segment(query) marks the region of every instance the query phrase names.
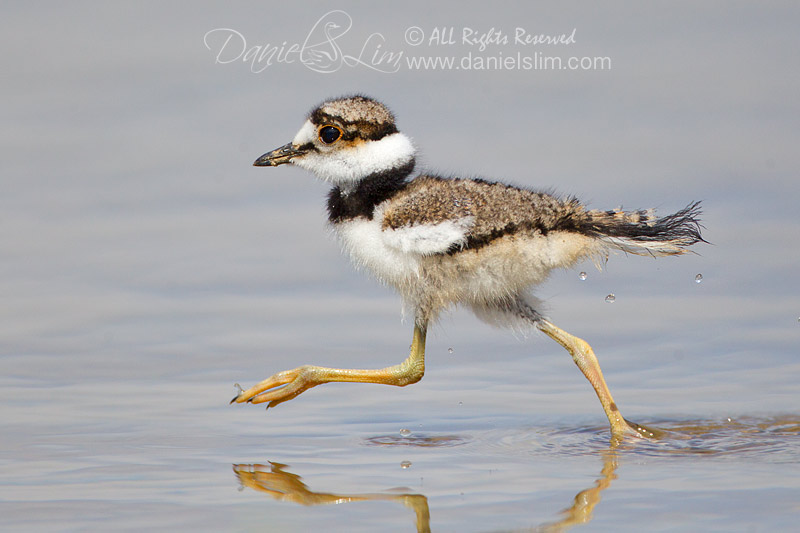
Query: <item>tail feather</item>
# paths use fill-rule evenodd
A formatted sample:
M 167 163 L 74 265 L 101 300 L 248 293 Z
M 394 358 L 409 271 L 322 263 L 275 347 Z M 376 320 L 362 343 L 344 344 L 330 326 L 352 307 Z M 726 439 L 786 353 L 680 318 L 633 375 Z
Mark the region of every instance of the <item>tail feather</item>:
M 701 213 L 700 202 L 694 202 L 676 213 L 658 218 L 653 210 L 626 212 L 621 210 L 605 211 L 592 210 L 587 213 L 589 215 L 584 230 L 587 234 L 594 236 L 607 247 L 638 255 L 666 256 L 684 254 L 688 247 L 698 242 L 706 242 L 702 237 L 699 217 Z

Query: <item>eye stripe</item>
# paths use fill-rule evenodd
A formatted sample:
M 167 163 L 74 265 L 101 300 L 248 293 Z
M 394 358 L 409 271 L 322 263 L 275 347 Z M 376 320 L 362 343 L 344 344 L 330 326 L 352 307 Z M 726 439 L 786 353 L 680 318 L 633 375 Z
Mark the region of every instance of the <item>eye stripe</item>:
M 313 143 L 309 142 L 302 145 L 297 148 L 300 151 L 306 152 L 310 151 L 319 152 L 319 150 Z
M 392 122 L 378 122 L 362 119 L 346 121 L 339 117 L 335 117 L 318 109 L 310 114 L 309 119 L 314 125 L 331 125 L 342 130 L 345 136 L 344 130 L 349 130 L 355 132 L 350 134 L 350 139 L 358 137 L 364 140 L 379 140 L 384 137 L 398 132 L 396 125 Z

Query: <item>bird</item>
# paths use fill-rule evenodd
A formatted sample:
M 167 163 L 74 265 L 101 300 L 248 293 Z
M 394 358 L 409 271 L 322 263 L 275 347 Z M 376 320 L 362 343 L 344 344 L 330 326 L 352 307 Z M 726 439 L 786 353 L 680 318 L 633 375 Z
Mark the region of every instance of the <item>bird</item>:
M 277 373 L 246 390 L 236 384 L 238 393 L 230 403 L 267 403 L 267 409 L 292 399 L 311 388 L 328 382 L 357 382 L 404 386 L 418 382 L 425 373 L 425 349 L 427 329 L 442 312 L 458 305 L 471 309 L 478 318 L 495 326 L 527 328 L 540 331 L 565 348 L 594 389 L 608 419 L 612 436 L 654 437 L 656 431 L 624 419 L 611 394 L 593 350 L 586 341 L 557 327 L 541 310 L 541 303 L 532 293 L 533 288 L 545 281 L 552 270 L 568 268 L 587 258 L 603 262 L 612 251 L 655 257 L 685 254 L 689 247 L 701 241 L 700 202 L 694 202 L 672 214 L 660 217 L 652 210 L 590 210 L 574 196 L 567 197 L 481 178 L 444 176 L 423 172 L 415 173 L 417 151 L 411 139 L 397 129 L 395 116 L 384 103 L 362 94 L 327 99 L 313 109 L 292 141 L 258 157 L 253 166 L 270 167 L 291 164 L 303 168 L 331 185 L 327 200 L 328 221 L 355 265 L 370 272 L 384 284 L 394 287 L 414 316 L 410 354 L 401 363 L 381 369 L 344 369 L 306 365 Z

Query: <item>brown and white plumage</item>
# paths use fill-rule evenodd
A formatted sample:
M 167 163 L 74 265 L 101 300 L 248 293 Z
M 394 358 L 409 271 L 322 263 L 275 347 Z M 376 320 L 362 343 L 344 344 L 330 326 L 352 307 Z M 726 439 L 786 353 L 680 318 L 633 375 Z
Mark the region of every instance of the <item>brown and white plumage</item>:
M 700 239 L 697 202 L 670 216 L 659 218 L 649 211 L 624 212 L 587 210 L 578 200 L 479 179 L 449 179 L 423 174 L 413 177 L 416 153 L 410 140 L 397 130 L 392 113 L 380 103 L 360 95 L 327 101 L 314 109 L 292 142 L 257 159 L 255 166 L 275 166 L 289 162 L 307 169 L 333 185 L 328 201 L 329 220 L 354 262 L 396 288 L 408 306 L 415 310 L 415 331 L 411 354 L 404 363 L 381 370 L 346 370 L 306 366 L 278 374 L 239 394 L 233 401 L 268 402 L 270 407 L 292 398 L 311 387 L 328 381 L 357 381 L 404 385 L 420 380 L 424 371 L 424 344 L 427 325 L 437 314 L 455 304 L 464 304 L 485 320 L 498 325 L 525 324 L 538 328 L 565 347 L 595 388 L 615 434 L 648 431 L 623 420 L 611 396 L 589 345 L 556 327 L 536 310 L 536 301 L 527 291 L 544 280 L 552 269 L 566 268 L 587 257 L 602 257 L 614 250 L 649 256 L 679 255 Z

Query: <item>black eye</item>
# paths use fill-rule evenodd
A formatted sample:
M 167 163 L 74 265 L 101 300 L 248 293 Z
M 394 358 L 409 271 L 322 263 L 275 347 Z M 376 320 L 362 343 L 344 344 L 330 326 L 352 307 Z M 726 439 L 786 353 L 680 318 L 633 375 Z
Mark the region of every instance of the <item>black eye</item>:
M 326 144 L 331 144 L 338 140 L 341 136 L 342 132 L 339 128 L 332 126 L 323 126 L 319 131 L 319 137 L 322 142 Z

